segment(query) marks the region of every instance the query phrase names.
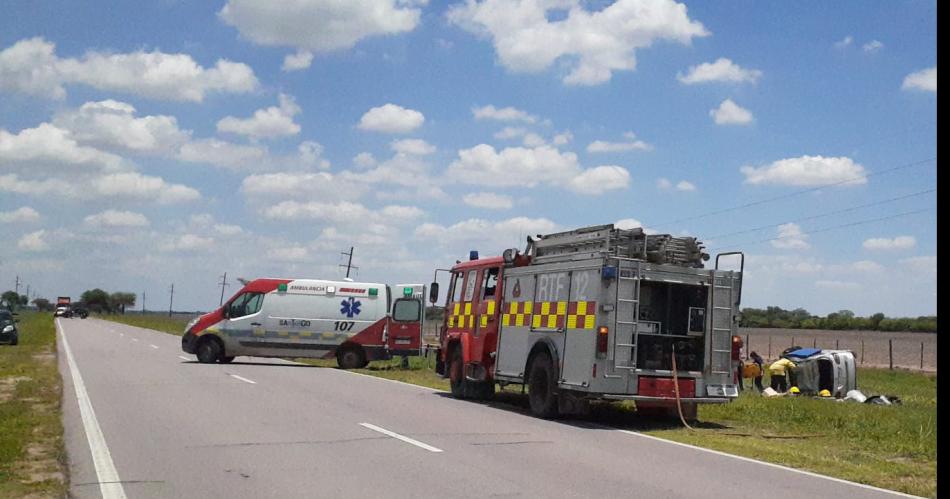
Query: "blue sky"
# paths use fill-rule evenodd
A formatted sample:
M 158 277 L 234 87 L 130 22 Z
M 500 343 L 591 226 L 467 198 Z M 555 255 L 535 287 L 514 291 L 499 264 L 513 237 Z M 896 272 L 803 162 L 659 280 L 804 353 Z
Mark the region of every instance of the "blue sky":
M 41 296 L 76 295 L 90 287 L 146 293 L 147 307 L 167 306 L 167 288 L 175 282 L 177 309 L 208 309 L 216 305 L 218 275 L 340 278 L 341 252 L 354 245 L 360 280 L 421 283 L 474 248 L 487 255 L 524 244 L 525 235 L 609 222 L 698 237 L 715 251 L 743 250 L 748 256 L 743 306 L 801 307 L 820 315 L 842 309 L 910 316 L 936 314 L 936 2 L 680 3 L 669 1 L 477 1 L 369 0 L 338 3 L 312 0 L 274 9 L 265 1 L 167 2 L 145 4 L 57 2 L 7 5 L 0 19 L 0 229 L 9 243 L 0 248 L 0 288 L 12 288 L 16 274 Z

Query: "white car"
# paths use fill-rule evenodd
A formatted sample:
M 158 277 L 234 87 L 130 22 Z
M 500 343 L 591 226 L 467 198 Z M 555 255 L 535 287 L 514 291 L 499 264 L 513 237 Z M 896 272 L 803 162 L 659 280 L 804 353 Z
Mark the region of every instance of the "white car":
M 60 306 L 55 309 L 54 313 L 54 317 L 58 317 L 66 315 L 69 309 L 68 307 Z

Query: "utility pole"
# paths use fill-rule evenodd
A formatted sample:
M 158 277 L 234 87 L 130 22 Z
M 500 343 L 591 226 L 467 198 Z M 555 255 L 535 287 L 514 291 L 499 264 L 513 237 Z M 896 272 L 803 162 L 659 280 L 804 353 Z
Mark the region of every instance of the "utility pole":
M 360 268 L 352 265 L 352 260 L 354 249 L 351 245 L 350 252 L 341 252 L 341 254 L 347 256 L 348 258 L 347 264 L 345 265 L 347 270 L 346 273 L 346 278 L 350 278 L 350 270 Z M 343 267 L 342 263 L 339 267 Z
M 146 297 L 145 291 L 143 291 L 142 296 L 142 313 L 144 314 L 146 311 L 145 301 Z
M 224 288 L 229 285 L 228 284 L 226 278 L 227 280 L 227 272 L 225 272 L 222 277 L 222 281 L 218 284 L 221 286 L 221 296 L 219 304 L 219 306 L 223 304 L 223 302 Z
M 170 294 L 169 313 L 169 317 L 172 316 L 172 309 L 174 290 L 174 285 L 172 282 L 170 289 Z
M 15 282 L 15 293 L 19 296 L 18 290 L 21 282 L 19 277 L 17 274 Z

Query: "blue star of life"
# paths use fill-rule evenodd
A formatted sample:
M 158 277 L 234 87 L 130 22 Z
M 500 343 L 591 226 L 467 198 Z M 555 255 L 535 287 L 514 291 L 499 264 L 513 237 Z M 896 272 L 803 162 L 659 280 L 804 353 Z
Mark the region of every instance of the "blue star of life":
M 349 299 L 344 299 L 341 303 L 341 308 L 340 312 L 350 318 L 360 314 L 360 310 L 361 302 L 357 301 L 352 297 L 347 298 Z

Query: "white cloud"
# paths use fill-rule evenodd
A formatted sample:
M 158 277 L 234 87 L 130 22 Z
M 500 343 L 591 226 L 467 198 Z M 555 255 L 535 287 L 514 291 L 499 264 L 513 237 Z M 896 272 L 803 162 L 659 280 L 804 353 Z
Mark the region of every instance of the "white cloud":
M 861 289 L 861 286 L 857 283 L 845 281 L 829 280 L 819 280 L 815 282 L 815 287 L 836 290 L 856 290 Z
M 57 178 L 49 178 L 41 180 L 34 180 L 22 179 L 16 174 L 9 174 L 5 175 L 0 175 L 0 192 L 8 192 L 27 195 L 38 196 L 53 194 L 65 197 L 77 197 L 79 192 L 76 187 L 76 185 Z
M 800 226 L 794 223 L 780 225 L 777 229 L 777 238 L 771 241 L 772 246 L 779 249 L 790 249 L 797 250 L 810 248 L 809 244 L 806 240 L 809 236 L 802 232 Z
M 389 200 L 406 199 L 412 200 L 419 199 L 444 200 L 448 197 L 440 186 L 441 180 L 432 173 L 430 166 L 421 155 L 409 154 L 397 152 L 390 158 L 378 163 L 370 169 L 361 172 L 349 171 L 341 172 L 339 177 L 356 185 L 365 186 L 372 184 L 389 184 L 395 187 L 390 188 L 377 186 L 372 189 L 376 198 Z
M 293 119 L 301 110 L 292 97 L 284 94 L 279 94 L 279 106 L 274 106 L 255 111 L 252 117 L 245 119 L 228 116 L 218 121 L 217 126 L 218 132 L 232 133 L 246 136 L 252 139 L 271 138 L 299 134 L 301 127 Z
M 266 256 L 269 260 L 284 262 L 300 262 L 309 260 L 310 256 L 306 248 L 298 246 L 293 246 L 289 247 L 284 247 L 272 248 L 267 251 Z
M 534 124 L 538 121 L 537 117 L 517 108 L 511 107 L 497 108 L 493 105 L 487 105 L 487 106 L 472 108 L 473 117 L 477 120 L 481 120 L 485 119 L 508 122 L 521 122 L 530 124 Z
M 670 40 L 688 45 L 693 38 L 709 35 L 701 23 L 689 19 L 685 5 L 669 0 L 644 1 L 636 0 L 620 0 L 598 11 L 587 10 L 578 0 L 555 2 L 528 0 L 515 3 L 500 0 L 468 1 L 450 7 L 447 14 L 449 21 L 474 34 L 491 39 L 501 64 L 512 72 L 540 72 L 562 60 L 570 72 L 562 79 L 567 85 L 595 85 L 609 81 L 614 71 L 633 71 L 636 66 L 635 51 L 661 40 Z M 549 21 L 547 15 L 552 11 L 567 12 L 565 19 Z
M 309 68 L 312 62 L 313 56 L 311 52 L 304 50 L 299 50 L 295 53 L 286 55 L 283 62 L 281 69 L 285 72 L 295 71 Z
M 745 183 L 754 184 L 770 184 L 800 186 L 817 186 L 835 184 L 850 186 L 866 184 L 865 170 L 863 166 L 846 157 L 835 157 L 807 156 L 784 159 L 757 168 L 750 166 L 744 166 L 739 169 L 746 176 Z
M 419 23 L 421 12 L 415 3 L 396 0 L 350 0 L 344 1 L 300 0 L 288 3 L 275 3 L 268 0 L 229 0 L 218 14 L 224 22 L 238 29 L 242 36 L 257 44 L 269 46 L 289 46 L 308 51 L 324 52 L 348 48 L 367 37 L 399 34 L 413 30 Z
M 509 209 L 513 207 L 513 202 L 511 196 L 502 195 L 489 192 L 479 192 L 477 193 L 470 193 L 463 196 L 463 202 L 468 205 L 473 207 L 485 209 Z
M 914 257 L 906 258 L 899 260 L 900 264 L 909 268 L 914 271 L 930 275 L 936 277 L 937 269 L 937 256 L 918 256 Z
M 422 210 L 414 206 L 392 205 L 388 205 L 379 210 L 379 213 L 386 222 L 393 223 L 402 223 L 420 218 L 426 213 Z
M 539 147 L 545 145 L 546 143 L 545 139 L 539 135 L 535 133 L 526 133 L 523 138 L 522 142 L 525 147 Z
M 535 148 L 514 147 L 496 151 L 494 147 L 486 144 L 480 144 L 472 148 L 459 150 L 457 159 L 450 164 L 447 170 L 447 176 L 451 179 L 470 184 L 504 187 L 522 186 L 533 187 L 541 184 L 564 183 L 580 173 L 576 154 L 569 152 L 563 153 L 552 147 L 546 146 Z
M 501 140 L 509 140 L 522 137 L 528 132 L 525 128 L 517 127 L 506 127 L 492 135 L 495 138 Z
M 135 172 L 102 175 L 91 180 L 91 195 L 113 198 L 125 198 L 140 201 L 153 201 L 163 204 L 170 204 L 197 200 L 201 197 L 198 191 L 185 185 L 168 183 L 161 178 L 142 174 Z
M 835 48 L 842 49 L 847 47 L 851 45 L 853 41 L 853 37 L 850 35 L 846 36 L 846 37 L 839 41 L 834 44 Z
M 573 191 L 581 194 L 594 195 L 600 194 L 609 190 L 623 189 L 629 186 L 630 178 L 629 173 L 624 167 L 610 165 L 608 166 L 599 166 L 588 169 L 573 178 L 568 182 L 567 187 Z
M 625 132 L 624 137 L 628 140 L 621 142 L 612 142 L 600 140 L 596 140 L 590 143 L 586 149 L 588 153 L 612 153 L 632 151 L 636 150 L 649 151 L 653 149 L 651 145 L 640 140 L 636 139 L 636 135 L 632 132 Z
M 18 134 L 12 134 L 0 128 L 0 166 L 4 166 L 6 170 L 15 170 L 35 172 L 38 170 L 53 174 L 63 173 L 61 166 L 81 167 L 94 170 L 115 171 L 124 169 L 126 164 L 121 157 L 92 147 L 79 145 L 68 131 L 47 123 L 43 123 L 34 128 L 23 129 Z
M 104 227 L 144 227 L 149 225 L 149 221 L 143 214 L 135 212 L 112 210 L 110 209 L 96 214 L 85 217 L 84 221 L 86 225 L 97 228 Z
M 420 156 L 430 155 L 436 151 L 436 147 L 421 139 L 404 139 L 393 141 L 390 145 L 394 152 L 401 154 Z
M 907 75 L 904 79 L 901 88 L 904 90 L 916 90 L 933 92 L 937 92 L 937 69 L 935 65 L 934 67 L 921 70 Z
M 861 48 L 867 53 L 872 53 L 872 54 L 877 52 L 884 47 L 883 43 L 877 40 L 873 40 L 866 43 Z
M 366 169 L 367 168 L 371 168 L 377 164 L 377 160 L 375 158 L 371 153 L 367 152 L 361 152 L 354 157 L 352 161 L 354 165 L 360 168 Z
M 234 236 L 246 233 L 243 228 L 237 225 L 229 224 L 216 224 L 212 227 L 217 233 L 223 236 Z
M 418 111 L 401 107 L 390 103 L 381 106 L 372 108 L 363 115 L 357 127 L 363 130 L 390 133 L 407 133 L 417 129 L 424 123 L 425 119 L 423 114 Z
M 327 172 L 279 172 L 275 173 L 255 174 L 246 177 L 242 182 L 241 191 L 250 197 L 275 199 L 288 198 L 313 199 L 340 199 L 346 197 L 358 197 L 363 191 L 360 186 Z
M 661 190 L 669 190 L 673 188 L 673 184 L 672 183 L 669 179 L 660 177 L 657 181 L 657 187 Z
M 699 65 L 690 67 L 686 75 L 678 74 L 677 78 L 681 83 L 689 85 L 714 82 L 733 83 L 756 83 L 762 75 L 762 71 L 753 69 L 744 69 L 727 58 L 719 58 L 715 62 L 709 63 L 703 63 Z
M 753 119 L 752 113 L 748 110 L 738 105 L 732 100 L 728 98 L 722 102 L 718 108 L 710 110 L 709 114 L 717 125 L 745 125 L 751 123 Z
M 669 179 L 663 178 L 659 178 L 657 181 L 657 187 L 661 190 L 674 190 L 685 192 L 691 192 L 696 190 L 696 186 L 692 183 L 685 180 L 681 180 L 674 185 Z
M 650 228 L 644 226 L 640 220 L 632 218 L 626 218 L 614 222 L 614 225 L 616 228 L 626 230 L 638 228 L 642 228 L 646 234 L 656 234 L 659 232 L 654 229 Z
M 873 261 L 867 260 L 863 260 L 852 263 L 850 267 L 852 270 L 864 273 L 877 273 L 881 272 L 885 270 L 883 266 Z
M 897 236 L 893 238 L 869 238 L 863 242 L 863 248 L 870 250 L 889 250 L 910 249 L 916 247 L 916 239 L 912 236 Z
M 214 245 L 214 239 L 193 234 L 184 234 L 163 245 L 159 248 L 164 251 L 175 252 L 181 252 L 204 251 L 212 249 Z
M 20 238 L 17 243 L 17 247 L 21 250 L 32 252 L 36 252 L 47 251 L 49 248 L 49 244 L 44 240 L 47 233 L 45 230 L 40 230 L 25 235 Z
M 40 214 L 35 209 L 25 206 L 15 210 L 7 211 L 0 211 L 0 223 L 27 223 L 39 221 L 41 218 Z
M 61 99 L 66 95 L 64 84 L 83 84 L 101 90 L 122 92 L 157 99 L 200 102 L 210 92 L 247 93 L 257 88 L 258 82 L 251 67 L 220 58 L 212 69 L 199 66 L 188 54 L 169 54 L 157 51 L 148 52 L 140 51 L 122 54 L 89 51 L 80 58 L 59 58 L 55 53 L 55 45 L 40 37 L 21 40 L 0 52 L 0 90 L 16 91 L 42 97 Z
M 558 146 L 567 144 L 573 140 L 573 134 L 568 130 L 554 136 L 552 140 L 553 144 Z
M 258 167 L 264 163 L 269 154 L 267 149 L 263 146 L 238 144 L 211 138 L 192 141 L 182 146 L 179 152 L 178 159 L 189 162 L 206 163 L 226 168 L 235 169 Z
M 465 220 L 448 226 L 431 223 L 420 224 L 414 231 L 414 237 L 444 247 L 451 248 L 460 254 L 467 249 L 478 249 L 486 256 L 495 251 L 500 254 L 503 249 L 513 247 L 523 247 L 527 236 L 556 232 L 560 227 L 549 219 L 539 218 L 516 217 L 496 222 L 477 218 Z
M 337 224 L 349 223 L 355 220 L 361 220 L 369 224 L 376 220 L 385 221 L 385 224 L 404 224 L 423 216 L 424 212 L 418 208 L 410 206 L 388 205 L 377 211 L 372 210 L 361 204 L 345 201 L 330 203 L 319 201 L 302 202 L 294 201 L 286 201 L 265 208 L 260 211 L 267 218 L 277 220 L 314 220 Z
M 82 143 L 103 148 L 114 148 L 143 153 L 169 153 L 190 139 L 191 132 L 181 130 L 175 117 L 162 115 L 135 117 L 136 110 L 132 105 L 110 99 L 97 102 L 87 102 L 78 108 L 59 113 L 53 118 L 53 125 L 69 132 L 70 137 Z

